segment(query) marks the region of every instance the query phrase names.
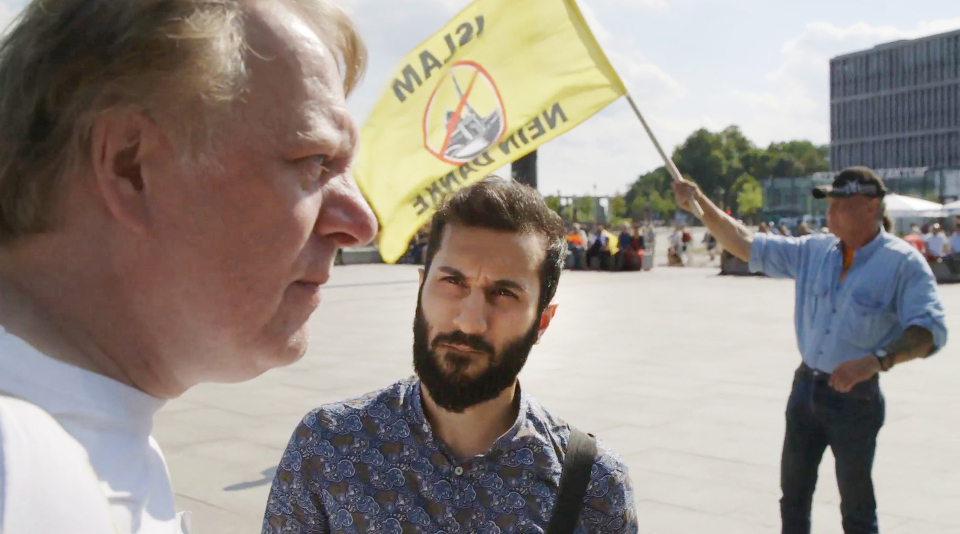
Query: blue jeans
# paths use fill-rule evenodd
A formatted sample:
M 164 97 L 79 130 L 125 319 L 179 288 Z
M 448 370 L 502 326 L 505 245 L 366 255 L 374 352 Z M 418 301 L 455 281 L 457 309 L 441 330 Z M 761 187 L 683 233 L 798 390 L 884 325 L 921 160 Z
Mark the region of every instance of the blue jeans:
M 797 371 L 786 412 L 786 429 L 781 466 L 781 515 L 783 523 L 782 534 L 809 534 L 811 530 L 811 505 L 818 474 L 818 468 L 826 447 L 830 446 L 836 461 L 836 475 L 841 498 L 841 512 L 845 534 L 877 534 L 878 530 L 875 498 L 871 472 L 876 448 L 876 439 L 885 417 L 885 403 L 876 378 L 859 384 L 846 394 L 835 391 L 828 384 L 829 375 L 811 371 L 803 367 Z

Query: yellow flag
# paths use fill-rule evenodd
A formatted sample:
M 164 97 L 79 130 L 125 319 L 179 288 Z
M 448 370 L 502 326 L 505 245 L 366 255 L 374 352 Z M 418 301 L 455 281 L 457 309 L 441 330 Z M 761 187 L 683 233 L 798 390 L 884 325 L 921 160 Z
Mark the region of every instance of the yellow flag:
M 380 252 L 385 261 L 393 263 L 403 256 L 414 233 L 428 222 L 440 200 L 458 189 L 475 183 L 489 173 L 525 155 L 576 126 L 627 92 L 591 33 L 574 0 L 477 0 L 452 20 L 448 25 L 405 57 L 362 130 L 360 150 L 353 174 L 381 221 Z

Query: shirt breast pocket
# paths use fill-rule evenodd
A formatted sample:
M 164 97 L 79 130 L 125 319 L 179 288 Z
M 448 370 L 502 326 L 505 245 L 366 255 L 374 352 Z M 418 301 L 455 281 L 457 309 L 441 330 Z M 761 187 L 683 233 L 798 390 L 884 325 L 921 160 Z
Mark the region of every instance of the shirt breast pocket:
M 842 331 L 843 340 L 852 345 L 867 350 L 875 350 L 896 323 L 896 317 L 889 308 L 889 304 L 881 299 L 867 293 L 854 293 L 849 303 Z

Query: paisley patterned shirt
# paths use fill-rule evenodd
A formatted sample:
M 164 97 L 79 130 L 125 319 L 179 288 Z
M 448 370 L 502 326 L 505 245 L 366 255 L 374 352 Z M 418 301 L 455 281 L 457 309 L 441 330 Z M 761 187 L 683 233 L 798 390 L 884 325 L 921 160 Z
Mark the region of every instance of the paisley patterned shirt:
M 293 434 L 274 479 L 263 524 L 263 534 L 311 533 L 454 534 L 543 533 L 556 502 L 563 460 L 571 428 L 521 391 L 519 416 L 512 428 L 483 455 L 460 461 L 433 433 L 422 409 L 419 379 L 409 378 L 377 392 L 341 403 L 326 405 L 308 414 Z M 638 529 L 633 492 L 624 462 L 600 442 L 576 534 L 636 533 Z

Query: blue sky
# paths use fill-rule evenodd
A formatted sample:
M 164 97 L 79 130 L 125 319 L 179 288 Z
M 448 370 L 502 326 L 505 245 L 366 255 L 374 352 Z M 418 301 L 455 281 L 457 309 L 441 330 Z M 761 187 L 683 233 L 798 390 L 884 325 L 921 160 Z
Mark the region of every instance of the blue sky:
M 578 0 L 601 43 L 668 152 L 697 128 L 719 129 L 735 123 L 757 144 L 800 138 L 824 144 L 829 142 L 828 58 L 889 41 L 960 29 L 960 13 L 955 0 L 878 1 L 874 0 Z M 623 192 L 639 175 L 660 165 L 659 157 L 626 103 L 620 100 L 586 123 L 540 150 L 540 185 L 544 193 L 582 194 Z M 441 27 L 470 0 L 340 0 L 353 14 L 371 52 L 371 62 L 366 79 L 349 104 L 360 121 L 364 120 L 402 56 Z M 0 24 L 4 25 L 26 3 L 21 0 L 0 0 Z

